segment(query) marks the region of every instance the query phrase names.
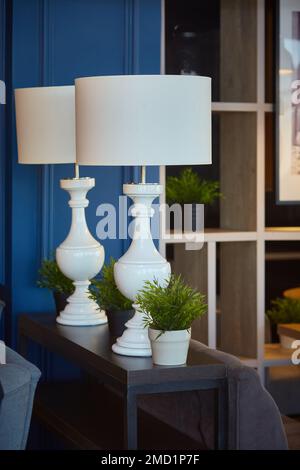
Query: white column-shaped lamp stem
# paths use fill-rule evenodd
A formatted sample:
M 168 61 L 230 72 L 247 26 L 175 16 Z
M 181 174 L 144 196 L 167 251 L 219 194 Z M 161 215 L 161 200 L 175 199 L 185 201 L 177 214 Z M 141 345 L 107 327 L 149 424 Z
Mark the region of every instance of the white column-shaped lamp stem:
M 143 319 L 143 315 L 135 301 L 138 291 L 144 287 L 145 281 L 152 281 L 156 279 L 163 285 L 167 284 L 171 272 L 170 265 L 160 254 L 157 250 L 153 242 L 150 226 L 150 219 L 153 214 L 152 203 L 155 198 L 161 193 L 162 187 L 156 184 L 129 184 L 123 186 L 124 192 L 133 199 L 134 203 L 132 214 L 135 218 L 133 240 L 127 252 L 115 265 L 114 272 L 116 284 L 121 292 L 127 297 L 133 301 L 133 307 L 135 311 L 134 317 L 126 323 L 126 329 L 123 334 L 112 347 L 113 351 L 119 354 L 130 356 L 151 356 L 151 349 L 148 334 L 148 329 L 144 328 Z
M 75 178 L 68 180 L 60 180 L 61 187 L 69 192 L 70 196 L 69 206 L 72 208 L 72 222 L 70 231 L 66 239 L 56 250 L 56 260 L 61 271 L 68 277 L 73 280 L 75 291 L 67 300 L 67 305 L 57 318 L 57 322 L 61 324 L 77 326 L 84 325 L 96 325 L 106 323 L 106 317 L 105 312 L 99 311 L 98 306 L 89 296 L 89 291 L 90 279 L 97 275 L 104 263 L 104 249 L 91 235 L 86 223 L 85 213 L 85 209 L 88 205 L 88 201 L 86 195 L 89 190 L 94 187 L 95 183 L 94 179 L 90 178 Z

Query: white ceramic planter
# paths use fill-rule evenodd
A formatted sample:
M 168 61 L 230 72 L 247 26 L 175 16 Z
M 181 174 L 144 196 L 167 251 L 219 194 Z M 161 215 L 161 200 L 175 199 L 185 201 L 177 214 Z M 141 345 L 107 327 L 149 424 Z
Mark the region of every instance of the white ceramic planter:
M 168 331 L 160 335 L 161 331 L 149 328 L 148 333 L 151 345 L 152 353 L 153 363 L 159 365 L 181 365 L 186 363 L 191 335 L 191 330 Z
M 292 346 L 292 345 L 295 340 L 295 338 L 292 338 L 285 335 L 279 335 L 280 337 L 280 343 L 282 348 L 289 349 L 293 349 Z

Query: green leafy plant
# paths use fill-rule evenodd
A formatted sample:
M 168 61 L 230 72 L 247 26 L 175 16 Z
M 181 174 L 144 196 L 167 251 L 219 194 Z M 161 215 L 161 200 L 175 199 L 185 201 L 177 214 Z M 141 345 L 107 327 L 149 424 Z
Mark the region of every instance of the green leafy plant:
M 166 187 L 166 198 L 168 204 L 178 203 L 181 204 L 191 204 L 195 203 L 202 204 L 212 204 L 214 200 L 222 196 L 219 190 L 220 186 L 218 181 L 210 181 L 202 179 L 199 175 L 190 168 L 185 168 L 178 177 L 171 176 L 167 178 Z
M 205 314 L 207 310 L 207 306 L 205 302 L 205 296 L 185 284 L 180 276 L 172 275 L 169 283 L 167 287 L 162 287 L 156 279 L 152 282 L 146 282 L 144 287 L 139 293 L 136 300 L 144 313 L 144 320 L 145 326 L 164 332 L 169 331 L 189 329 L 196 318 Z
M 295 299 L 283 298 L 277 298 L 271 302 L 271 308 L 266 313 L 271 322 L 275 324 L 290 323 L 300 323 L 300 300 Z
M 115 282 L 114 275 L 114 266 L 116 262 L 112 257 L 110 263 L 102 268 L 102 274 L 100 279 L 95 279 L 92 281 L 90 297 L 98 303 L 100 309 L 109 310 L 128 310 L 132 309 L 132 301 L 128 299 L 119 291 Z
M 37 285 L 42 288 L 46 288 L 55 292 L 67 294 L 72 294 L 74 290 L 74 286 L 71 280 L 64 275 L 60 270 L 55 260 L 49 260 L 45 259 L 42 263 L 41 267 L 39 271 L 39 279 Z

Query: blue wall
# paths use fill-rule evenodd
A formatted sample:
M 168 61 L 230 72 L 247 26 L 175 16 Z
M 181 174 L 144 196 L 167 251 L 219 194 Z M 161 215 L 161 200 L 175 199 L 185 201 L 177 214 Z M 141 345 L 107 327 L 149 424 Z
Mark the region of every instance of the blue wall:
M 5 300 L 9 309 L 9 288 L 7 282 L 7 276 L 8 268 L 7 264 L 8 260 L 7 253 L 9 250 L 9 233 L 7 219 L 9 212 L 9 198 L 6 190 L 8 186 L 9 179 L 8 168 L 6 164 L 6 157 L 8 153 L 9 133 L 7 124 L 9 119 L 8 106 L 0 103 L 0 298 Z M 7 51 L 9 47 L 7 39 L 10 33 L 10 25 L 8 19 L 10 15 L 8 1 L 4 0 L 0 0 L 0 80 L 8 83 L 8 73 L 9 63 Z M 0 323 L 0 336 L 4 336 L 3 325 L 3 321 L 4 315 L 2 315 L 2 320 Z M 6 321 L 6 326 L 7 334 L 9 334 L 10 326 L 9 321 Z
M 22 87 L 73 84 L 75 78 L 81 76 L 120 74 L 160 73 L 160 44 L 161 10 L 160 0 L 15 0 L 11 2 L 0 0 L 0 28 L 5 14 L 5 4 L 12 4 L 11 20 L 12 26 L 8 41 L 0 43 L 0 74 L 4 73 L 4 56 L 9 74 L 12 89 Z M 42 259 L 51 255 L 57 246 L 66 236 L 70 226 L 70 211 L 67 205 L 68 195 L 59 188 L 59 179 L 73 175 L 72 166 L 30 166 L 17 164 L 13 95 L 11 92 L 6 107 L 9 122 L 7 128 L 0 110 L 0 150 L 1 178 L 3 178 L 6 159 L 6 187 L 0 179 L 0 251 L 1 255 L 0 280 L 10 291 L 11 305 L 5 314 L 11 319 L 14 333 L 18 314 L 22 312 L 50 311 L 54 308 L 51 294 L 36 287 L 37 272 Z M 89 168 L 81 169 L 82 175 L 96 177 L 96 188 L 89 193 L 90 206 L 87 210 L 87 221 L 94 236 L 97 222 L 96 207 L 102 202 L 117 203 L 118 197 L 122 192 L 122 184 L 133 179 L 136 173 L 135 169 L 106 167 L 100 168 Z M 104 240 L 106 256 L 119 257 L 128 244 L 121 240 Z M 158 170 L 151 171 L 151 179 L 158 179 Z M 9 201 L 7 207 L 8 215 L 3 211 L 5 198 Z M 3 237 L 4 218 L 7 237 Z M 5 136 L 9 140 L 5 151 Z
M 0 284 L 4 284 L 5 278 L 5 260 L 4 262 L 5 254 L 5 161 L 6 139 L 5 132 L 6 134 L 6 115 L 5 113 L 6 109 L 5 105 L 0 103 L 0 175 Z M 6 79 L 6 72 L 5 68 L 6 62 L 6 57 L 5 53 L 6 49 L 6 6 L 4 0 L 0 0 L 0 80 L 5 81 Z

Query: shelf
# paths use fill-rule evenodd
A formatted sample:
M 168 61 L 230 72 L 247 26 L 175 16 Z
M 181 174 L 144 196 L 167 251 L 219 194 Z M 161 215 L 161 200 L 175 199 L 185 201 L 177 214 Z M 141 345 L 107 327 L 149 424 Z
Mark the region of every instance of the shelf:
M 290 252 L 286 251 L 284 252 L 267 252 L 265 256 L 266 261 L 288 261 L 299 260 L 300 258 L 300 253 L 299 251 L 295 252 Z
M 238 356 L 239 360 L 245 365 L 249 367 L 256 368 L 258 367 L 259 363 L 258 359 L 245 357 L 243 356 Z
M 39 421 L 49 430 L 59 436 L 65 443 L 68 449 L 96 450 L 103 449 L 123 449 L 123 403 L 121 399 L 111 388 L 107 388 L 100 385 L 79 382 L 39 384 L 34 404 L 33 417 Z M 139 410 L 138 422 L 139 440 L 139 447 L 145 449 L 154 449 L 158 450 L 169 449 L 198 449 L 200 444 L 144 411 Z
M 256 241 L 259 235 L 256 231 L 241 231 L 218 228 L 208 229 L 210 228 L 204 230 L 204 241 L 208 242 L 212 241 L 221 242 Z M 264 237 L 265 241 L 300 241 L 300 227 L 270 227 L 265 228 Z M 188 231 L 184 233 L 182 238 L 179 238 L 180 232 L 173 231 L 169 232 L 167 230 L 162 236 L 163 243 L 189 243 L 195 232 Z M 292 256 L 298 259 L 300 258 L 300 253 L 290 253 L 286 252 L 286 256 L 290 258 L 285 258 L 283 253 L 278 254 L 278 259 L 292 259 Z M 269 259 L 276 259 L 277 255 L 273 252 Z
M 275 109 L 273 104 L 264 103 L 266 104 L 254 103 L 222 102 L 213 102 L 212 105 L 212 111 L 215 112 L 259 112 L 257 111 L 271 112 Z
M 298 323 L 292 323 L 288 324 L 279 324 L 277 328 L 278 334 L 279 336 L 282 335 L 286 336 L 293 339 L 294 340 L 300 340 L 300 324 Z M 299 292 L 297 288 L 297 293 Z M 297 298 L 298 301 L 298 297 L 293 297 Z
M 215 228 L 213 229 L 205 229 L 204 234 L 204 242 L 227 242 L 250 241 L 257 241 L 257 233 L 253 231 L 240 231 L 221 229 Z M 189 231 L 185 232 L 181 238 L 178 237 L 182 234 L 179 232 L 174 231 L 170 232 L 165 232 L 162 237 L 163 243 L 193 243 L 192 238 L 196 233 Z
M 282 348 L 280 344 L 265 344 L 264 366 L 266 367 L 275 366 L 290 365 L 292 364 L 291 359 L 292 354 L 294 350 L 293 350 Z
M 265 240 L 283 241 L 285 240 L 290 241 L 300 241 L 300 227 L 269 227 L 265 229 Z

